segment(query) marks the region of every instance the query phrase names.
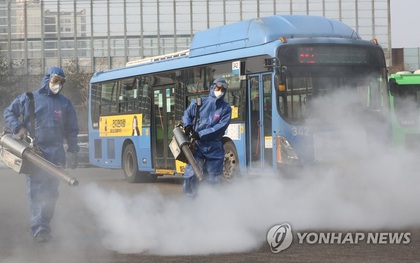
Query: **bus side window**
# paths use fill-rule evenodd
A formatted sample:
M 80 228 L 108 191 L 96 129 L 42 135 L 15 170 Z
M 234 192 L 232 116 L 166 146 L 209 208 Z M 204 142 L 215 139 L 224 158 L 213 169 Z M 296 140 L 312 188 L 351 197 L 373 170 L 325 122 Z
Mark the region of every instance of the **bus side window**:
M 91 106 L 92 111 L 91 118 L 92 123 L 97 124 L 99 119 L 100 113 L 101 108 L 100 110 L 101 105 L 100 101 L 101 97 L 101 84 L 92 84 L 92 90 L 91 94 L 92 94 L 91 102 L 92 108 Z
M 208 74 L 211 68 L 207 67 L 202 67 L 198 68 L 195 68 L 187 70 L 185 82 L 187 89 L 188 93 L 204 93 L 208 92 L 209 88 L 209 78 L 209 74 Z
M 147 126 L 151 125 L 150 124 L 151 114 L 150 106 L 151 108 L 151 87 L 149 84 L 148 77 L 142 77 L 138 79 L 137 84 L 137 90 L 135 99 L 136 103 L 138 103 L 136 106 L 136 112 L 142 113 L 143 117 L 142 125 Z
M 116 81 L 110 81 L 112 82 L 107 82 L 102 84 L 101 91 L 101 100 L 100 105 L 101 103 L 100 111 L 100 115 L 104 115 L 117 112 L 117 99 L 116 101 L 118 82 Z
M 119 97 L 119 108 L 120 112 L 135 112 L 136 110 L 138 86 L 138 78 L 129 78 L 121 81 L 121 85 Z
M 185 105 L 184 107 L 185 87 L 183 81 L 183 76 L 180 76 L 177 81 L 174 93 L 175 100 L 174 111 L 173 110 L 175 121 L 175 125 L 177 121 L 181 122 L 184 111 L 186 107 Z
M 121 86 L 121 91 L 119 97 L 119 110 L 120 112 L 124 112 L 128 111 L 128 101 L 127 86 L 123 83 Z

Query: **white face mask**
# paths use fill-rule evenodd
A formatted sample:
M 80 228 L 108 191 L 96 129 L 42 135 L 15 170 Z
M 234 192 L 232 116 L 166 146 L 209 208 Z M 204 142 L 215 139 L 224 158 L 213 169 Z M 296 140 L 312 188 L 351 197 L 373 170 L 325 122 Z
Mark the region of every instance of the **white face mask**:
M 224 92 L 223 92 L 219 90 L 220 91 L 214 91 L 214 96 L 215 94 L 216 98 L 221 98 L 219 97 L 223 96 Z
M 63 86 L 58 83 L 54 84 L 50 82 L 49 85 L 50 90 L 55 94 L 59 93 L 61 91 L 62 87 Z

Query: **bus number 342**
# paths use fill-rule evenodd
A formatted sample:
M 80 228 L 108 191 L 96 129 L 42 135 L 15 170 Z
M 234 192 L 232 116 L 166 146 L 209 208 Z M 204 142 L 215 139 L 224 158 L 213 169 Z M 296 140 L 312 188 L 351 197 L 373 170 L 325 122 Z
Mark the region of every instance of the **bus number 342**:
M 292 135 L 295 136 L 300 135 L 304 135 L 304 136 L 308 135 L 309 129 L 308 127 L 292 127 Z

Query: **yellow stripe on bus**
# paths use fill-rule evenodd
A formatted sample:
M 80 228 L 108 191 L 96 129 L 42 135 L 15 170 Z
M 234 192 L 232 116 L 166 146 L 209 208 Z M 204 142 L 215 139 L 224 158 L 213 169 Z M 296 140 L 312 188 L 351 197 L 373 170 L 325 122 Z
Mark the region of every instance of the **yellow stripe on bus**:
M 157 169 L 154 171 L 158 174 L 165 175 L 173 175 L 174 173 L 174 171 L 173 170 L 163 169 Z

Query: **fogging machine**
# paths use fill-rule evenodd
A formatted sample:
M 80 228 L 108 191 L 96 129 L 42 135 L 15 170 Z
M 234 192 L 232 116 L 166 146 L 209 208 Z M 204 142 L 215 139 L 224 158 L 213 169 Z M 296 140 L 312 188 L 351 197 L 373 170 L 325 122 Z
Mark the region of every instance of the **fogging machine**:
M 6 128 L 0 136 L 0 152 L 3 162 L 11 169 L 20 174 L 31 174 L 37 169 L 41 169 L 50 174 L 67 182 L 71 186 L 77 186 L 79 181 L 75 178 L 68 175 L 65 170 L 43 158 L 34 147 L 34 140 L 28 136 L 28 140 L 20 139 L 14 135 Z
M 172 153 L 175 159 L 182 162 L 190 164 L 193 170 L 195 175 L 200 182 L 203 178 L 203 172 L 201 168 L 197 163 L 194 158 L 193 153 L 193 142 L 189 140 L 187 136 L 184 132 L 180 125 L 177 125 L 173 131 L 173 137 L 169 146 Z
M 173 131 L 173 137 L 169 146 L 172 153 L 176 160 L 182 161 L 182 162 L 190 164 L 198 181 L 203 181 L 203 172 L 201 167 L 197 163 L 193 155 L 194 149 L 195 151 L 194 145 L 194 141 L 191 137 L 187 136 L 181 127 L 183 126 L 180 122 Z M 201 98 L 199 96 L 196 101 L 197 105 L 194 121 L 194 131 L 196 127 L 199 115 L 199 112 L 202 102 Z

